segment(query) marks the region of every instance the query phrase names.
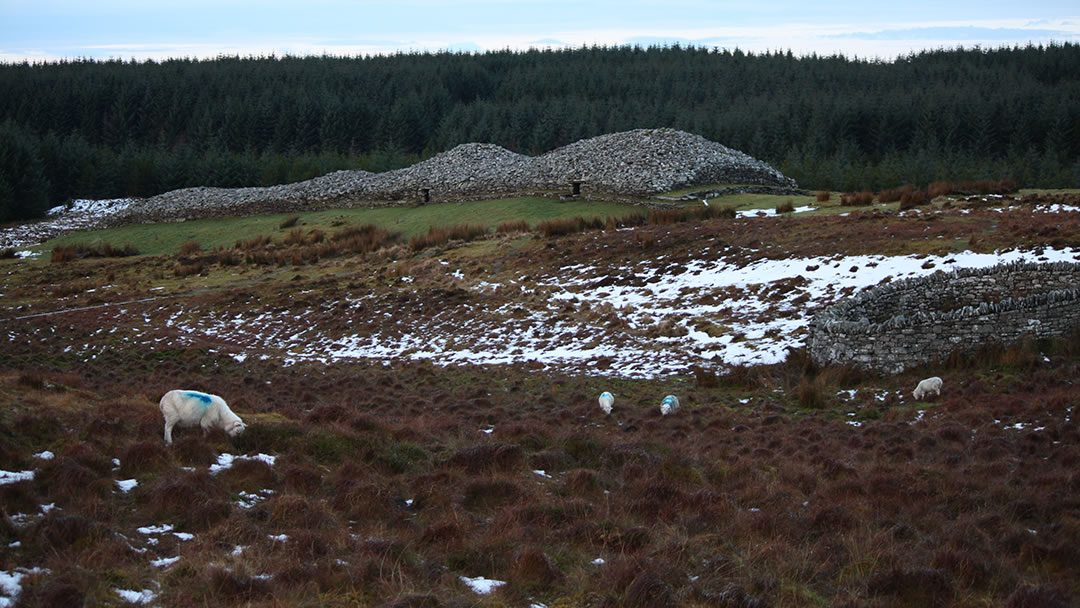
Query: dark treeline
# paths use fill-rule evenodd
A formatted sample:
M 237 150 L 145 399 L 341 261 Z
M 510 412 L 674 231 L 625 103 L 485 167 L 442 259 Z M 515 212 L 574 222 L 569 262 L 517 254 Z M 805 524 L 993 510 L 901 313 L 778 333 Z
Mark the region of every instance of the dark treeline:
M 301 180 L 346 167 L 380 171 L 407 165 L 465 142 L 491 142 L 521 153 L 538 154 L 586 137 L 644 127 L 671 127 L 695 133 L 766 160 L 808 188 L 843 190 L 877 189 L 932 181 L 1010 178 L 1025 186 L 1074 187 L 1080 182 L 1080 44 L 929 51 L 886 62 L 784 53 L 747 54 L 740 51 L 677 47 L 607 47 L 475 54 L 417 53 L 367 57 L 279 57 L 152 61 L 70 61 L 0 66 L 0 220 L 35 217 L 50 205 L 76 198 L 143 196 L 192 185 L 240 186 L 265 185 Z

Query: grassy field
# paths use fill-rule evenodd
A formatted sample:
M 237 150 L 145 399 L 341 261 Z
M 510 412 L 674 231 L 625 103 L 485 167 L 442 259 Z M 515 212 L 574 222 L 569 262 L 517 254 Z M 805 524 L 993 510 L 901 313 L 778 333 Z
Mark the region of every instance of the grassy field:
M 132 244 L 143 255 L 174 255 L 184 243 L 195 241 L 204 249 L 231 248 L 239 240 L 251 239 L 259 235 L 271 235 L 280 241 L 292 228 L 279 228 L 284 220 L 299 215 L 298 226 L 308 230 L 318 229 L 330 233 L 345 225 L 372 224 L 408 239 L 433 227 L 467 224 L 481 225 L 493 229 L 503 222 L 523 220 L 533 226 L 543 221 L 559 218 L 583 217 L 621 217 L 642 211 L 641 207 L 612 203 L 581 201 L 562 202 L 547 198 L 515 198 L 456 203 L 445 203 L 414 207 L 361 208 L 332 210 L 298 214 L 274 214 L 244 217 L 207 219 L 178 223 L 135 225 L 65 235 L 42 244 L 34 249 L 48 251 L 54 247 L 82 243 Z

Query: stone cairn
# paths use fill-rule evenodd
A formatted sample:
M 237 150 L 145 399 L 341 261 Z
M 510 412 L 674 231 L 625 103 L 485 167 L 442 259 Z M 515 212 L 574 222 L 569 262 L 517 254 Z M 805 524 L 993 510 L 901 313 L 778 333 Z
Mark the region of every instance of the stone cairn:
M 339 171 L 303 182 L 269 187 L 229 188 L 196 187 L 177 190 L 134 202 L 125 212 L 110 219 L 112 225 L 274 212 L 293 212 L 347 205 L 362 206 L 408 205 L 500 195 L 561 192 L 571 196 L 608 195 L 643 197 L 690 186 L 718 183 L 796 188 L 797 184 L 766 163 L 702 137 L 673 129 L 641 129 L 582 140 L 536 157 L 518 154 L 493 144 L 466 143 L 407 168 L 378 173 L 355 170 Z
M 900 280 L 873 288 L 855 297 L 846 299 L 818 313 L 811 321 L 807 345 L 810 356 L 818 364 L 848 365 L 885 374 L 901 373 L 906 369 L 943 360 L 955 352 L 970 353 L 991 342 L 1009 346 L 1029 336 L 1037 339 L 1066 335 L 1080 327 L 1080 264 L 1064 262 L 1042 264 L 1018 262 L 980 269 L 958 269 L 950 273 L 938 272 L 926 277 Z

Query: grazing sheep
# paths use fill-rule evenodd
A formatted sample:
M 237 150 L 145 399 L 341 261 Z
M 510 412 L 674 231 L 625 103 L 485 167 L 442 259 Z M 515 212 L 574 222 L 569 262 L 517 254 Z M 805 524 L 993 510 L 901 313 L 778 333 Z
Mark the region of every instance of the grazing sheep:
M 246 427 L 240 418 L 232 411 L 221 397 L 196 391 L 178 390 L 171 390 L 164 395 L 160 401 L 160 408 L 165 419 L 164 438 L 167 444 L 172 444 L 172 428 L 177 425 L 184 427 L 200 425 L 205 434 L 215 427 L 223 430 L 232 438 L 243 432 Z
M 600 406 L 604 413 L 610 415 L 612 411 L 615 400 L 615 398 L 612 393 L 605 391 L 600 396 L 598 400 Z
M 663 400 L 660 408 L 661 414 L 665 416 L 678 410 L 680 405 L 678 398 L 673 395 L 668 395 Z
M 923 380 L 919 383 L 913 392 L 913 397 L 918 400 L 921 400 L 930 395 L 932 393 L 935 397 L 940 395 L 943 382 L 941 378 L 937 377 L 931 377 Z

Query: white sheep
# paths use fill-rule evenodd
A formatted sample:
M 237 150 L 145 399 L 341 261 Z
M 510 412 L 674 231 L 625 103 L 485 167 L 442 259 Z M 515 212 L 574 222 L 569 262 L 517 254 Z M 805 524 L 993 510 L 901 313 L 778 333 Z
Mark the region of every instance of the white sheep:
M 940 395 L 943 382 L 940 377 L 930 377 L 919 382 L 913 393 L 913 397 L 918 400 L 922 400 L 926 397 L 930 396 L 931 392 L 935 397 Z
M 678 410 L 680 406 L 678 398 L 673 395 L 667 395 L 663 400 L 660 407 L 661 414 L 665 416 Z
M 615 402 L 615 398 L 612 393 L 605 391 L 598 397 L 599 404 L 604 413 L 610 415 L 612 411 Z
M 164 437 L 166 444 L 172 444 L 172 429 L 178 425 L 184 427 L 201 426 L 205 434 L 216 428 L 223 430 L 230 436 L 234 437 L 242 433 L 246 427 L 242 420 L 233 412 L 221 397 L 196 391 L 184 390 L 171 390 L 160 399 L 160 408 L 165 420 Z

